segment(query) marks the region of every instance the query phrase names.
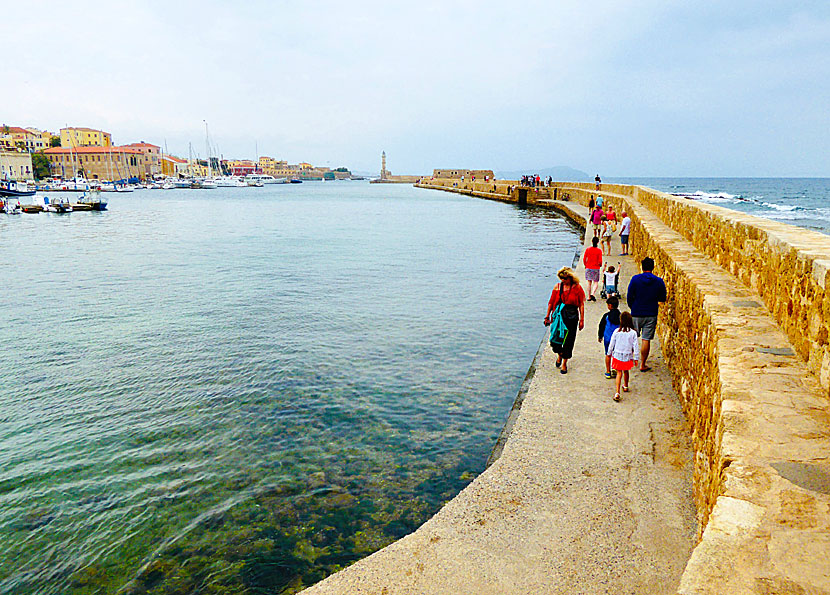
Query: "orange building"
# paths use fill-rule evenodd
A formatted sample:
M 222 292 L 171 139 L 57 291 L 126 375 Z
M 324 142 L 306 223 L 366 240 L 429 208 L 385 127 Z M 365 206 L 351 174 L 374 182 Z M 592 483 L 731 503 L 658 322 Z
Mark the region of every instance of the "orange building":
M 80 147 L 76 148 L 62 147 L 49 148 L 44 152 L 50 163 L 51 176 L 69 179 L 76 175 L 83 175 L 88 179 L 98 180 L 147 179 L 147 172 L 149 171 L 148 154 L 137 149 L 121 147 Z

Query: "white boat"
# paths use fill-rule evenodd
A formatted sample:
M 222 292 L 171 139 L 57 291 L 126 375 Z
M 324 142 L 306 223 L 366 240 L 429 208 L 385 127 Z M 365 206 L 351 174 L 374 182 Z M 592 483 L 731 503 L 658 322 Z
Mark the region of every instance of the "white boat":
M 134 187 L 128 184 L 108 182 L 100 185 L 100 190 L 106 192 L 134 192 Z
M 78 191 L 85 192 L 96 186 L 82 176 L 77 176 L 69 180 L 65 180 L 54 184 L 48 189 L 55 191 L 67 191 L 78 192 Z
M 251 181 L 258 181 L 263 183 L 261 184 L 277 184 L 288 183 L 288 180 L 285 178 L 276 178 L 270 175 L 257 173 L 253 173 L 245 176 L 244 181 L 249 185 L 257 185 L 255 184 L 250 184 Z
M 35 197 L 34 204 L 41 206 L 44 212 L 61 213 L 67 213 L 72 212 L 73 208 L 66 198 L 58 199 L 52 202 L 47 195 L 42 197 Z
M 248 185 L 238 177 L 232 176 L 221 176 L 213 179 L 218 187 L 245 187 Z
M 201 188 L 206 189 L 213 189 L 217 188 L 217 184 L 214 180 L 210 178 L 207 178 L 200 181 Z
M 21 206 L 19 200 L 13 202 L 7 197 L 0 197 L 0 213 L 13 214 L 21 214 Z

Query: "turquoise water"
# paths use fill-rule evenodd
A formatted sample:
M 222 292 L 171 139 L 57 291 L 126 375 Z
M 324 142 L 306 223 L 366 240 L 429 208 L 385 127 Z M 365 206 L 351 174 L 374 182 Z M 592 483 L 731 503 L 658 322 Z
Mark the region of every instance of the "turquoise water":
M 113 196 L 109 212 L 7 216 L 1 219 L 4 305 L 0 328 L 0 593 L 290 593 L 411 532 L 480 472 L 543 335 L 541 320 L 557 268 L 570 263 L 578 244 L 578 232 L 555 214 L 410 187 L 333 182 L 246 189 L 145 191 Z
M 662 191 L 685 196 L 758 216 L 783 222 L 830 235 L 830 179 L 826 178 L 620 178 L 609 182 L 644 185 Z

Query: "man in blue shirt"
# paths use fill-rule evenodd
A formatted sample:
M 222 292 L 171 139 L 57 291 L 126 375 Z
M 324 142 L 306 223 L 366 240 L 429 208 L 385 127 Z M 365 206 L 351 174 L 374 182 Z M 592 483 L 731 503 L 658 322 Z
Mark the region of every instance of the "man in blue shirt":
M 664 281 L 659 277 L 653 274 L 654 262 L 652 258 L 646 256 L 641 263 L 642 273 L 634 276 L 629 283 L 626 297 L 633 319 L 635 329 L 642 339 L 641 346 L 640 371 L 644 372 L 651 369 L 646 363 L 650 348 L 650 342 L 654 337 L 656 327 L 659 303 L 667 300 L 667 293 Z

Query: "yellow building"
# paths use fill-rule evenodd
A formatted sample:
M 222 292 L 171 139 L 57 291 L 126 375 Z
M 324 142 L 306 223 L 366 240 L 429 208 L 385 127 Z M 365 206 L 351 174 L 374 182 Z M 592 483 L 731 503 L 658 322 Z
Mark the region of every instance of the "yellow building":
M 31 153 L 47 149 L 51 146 L 51 139 L 53 135 L 46 131 L 41 131 L 35 128 L 23 128 L 14 126 L 0 125 L 0 150 L 11 151 L 25 151 Z
M 70 127 L 60 129 L 61 146 L 65 148 L 88 147 L 108 147 L 112 146 L 111 134 L 103 131 L 89 128 L 77 127 Z
M 279 168 L 283 168 L 287 165 L 287 161 L 283 160 L 279 160 L 274 158 L 265 156 L 261 156 L 259 159 L 259 167 L 261 171 L 267 174 L 272 175 L 271 170 L 275 170 Z
M 161 158 L 161 166 L 162 174 L 169 177 L 175 177 L 186 176 L 188 171 L 188 161 L 171 155 L 163 155 Z

